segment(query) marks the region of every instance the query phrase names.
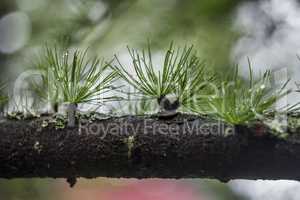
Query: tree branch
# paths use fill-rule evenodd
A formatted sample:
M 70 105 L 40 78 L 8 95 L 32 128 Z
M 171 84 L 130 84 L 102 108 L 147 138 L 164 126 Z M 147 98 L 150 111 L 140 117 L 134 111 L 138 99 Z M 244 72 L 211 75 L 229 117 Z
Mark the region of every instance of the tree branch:
M 90 123 L 84 122 L 75 128 L 56 129 L 54 124 L 45 125 L 45 118 L 21 121 L 5 120 L 0 123 L 0 178 L 37 177 L 68 178 L 68 182 L 73 186 L 76 182 L 76 177 L 92 178 L 96 177 L 165 178 L 212 178 L 227 181 L 233 179 L 283 179 L 300 180 L 300 145 L 297 139 L 281 139 L 271 135 L 269 130 L 261 124 L 257 124 L 252 127 L 241 126 L 231 127 L 225 124 L 198 116 L 179 114 L 171 119 L 160 119 L 154 116 L 135 116 L 113 117 L 108 119 L 98 120 Z

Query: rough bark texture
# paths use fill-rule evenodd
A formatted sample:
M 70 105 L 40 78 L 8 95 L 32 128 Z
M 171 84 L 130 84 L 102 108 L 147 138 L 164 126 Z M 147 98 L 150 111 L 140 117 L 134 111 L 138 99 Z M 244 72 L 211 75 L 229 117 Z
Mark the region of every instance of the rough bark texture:
M 165 178 L 212 178 L 227 181 L 233 179 L 283 179 L 300 180 L 300 144 L 297 139 L 281 139 L 269 133 L 270 131 L 259 123 L 252 128 L 240 126 L 234 128 L 221 123 L 197 116 L 179 114 L 171 119 L 160 119 L 154 116 L 129 116 L 109 118 L 88 123 L 86 122 L 74 128 L 56 129 L 53 123 L 45 126 L 43 118 L 19 121 L 5 120 L 0 123 L 0 178 L 40 177 L 67 178 L 70 185 L 74 185 L 77 177 L 92 178 L 96 177 Z

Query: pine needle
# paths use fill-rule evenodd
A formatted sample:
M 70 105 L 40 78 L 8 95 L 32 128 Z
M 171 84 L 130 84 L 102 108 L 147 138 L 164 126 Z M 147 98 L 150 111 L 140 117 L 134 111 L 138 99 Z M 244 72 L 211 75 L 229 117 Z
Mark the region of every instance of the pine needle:
M 77 104 L 82 103 L 99 102 L 104 98 L 103 94 L 112 90 L 111 83 L 115 81 L 118 73 L 109 71 L 109 64 L 97 58 L 91 59 L 87 58 L 87 50 L 81 51 L 77 50 L 73 53 L 71 53 L 67 50 L 58 49 L 57 47 L 52 48 L 46 47 L 46 53 L 43 62 L 37 65 L 37 68 L 40 69 L 41 73 L 42 84 L 36 83 L 34 89 L 39 96 L 52 102 L 65 102 Z
M 265 114 L 272 110 L 274 105 L 277 101 L 291 92 L 291 90 L 284 90 L 289 80 L 279 88 L 272 87 L 271 82 L 272 74 L 270 71 L 266 71 L 261 78 L 255 81 L 253 78 L 253 74 L 251 65 L 249 65 L 249 82 L 243 80 L 238 77 L 238 67 L 236 67 L 236 71 L 233 77 L 230 78 L 230 80 L 224 81 L 218 91 L 215 95 L 209 96 L 201 102 L 199 102 L 201 108 L 203 101 L 208 103 L 208 108 L 205 112 L 216 119 L 220 119 L 229 123 L 234 124 L 241 124 L 249 122 L 254 120 L 263 118 Z M 204 113 L 202 109 L 198 109 L 197 108 L 193 110 L 200 113 Z

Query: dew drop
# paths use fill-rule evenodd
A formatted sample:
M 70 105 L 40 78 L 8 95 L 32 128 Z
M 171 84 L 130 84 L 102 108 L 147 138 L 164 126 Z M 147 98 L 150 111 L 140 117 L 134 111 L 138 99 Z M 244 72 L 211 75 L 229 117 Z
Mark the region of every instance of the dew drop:
M 264 84 L 260 86 L 260 90 L 261 88 L 262 90 L 266 88 L 266 86 Z

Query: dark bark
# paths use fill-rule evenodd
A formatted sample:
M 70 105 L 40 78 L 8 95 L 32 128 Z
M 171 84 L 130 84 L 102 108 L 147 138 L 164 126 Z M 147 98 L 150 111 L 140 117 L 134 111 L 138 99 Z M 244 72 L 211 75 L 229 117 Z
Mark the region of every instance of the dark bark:
M 74 186 L 77 177 L 93 178 L 97 177 L 164 178 L 212 178 L 227 181 L 233 179 L 281 179 L 300 180 L 300 145 L 297 139 L 281 139 L 273 135 L 265 126 L 258 124 L 251 127 L 241 126 L 233 127 L 204 118 L 196 116 L 180 114 L 171 119 L 160 119 L 154 116 L 128 116 L 105 119 L 83 124 L 74 128 L 57 129 L 51 123 L 46 127 L 42 125 L 45 118 L 21 121 L 6 120 L 0 123 L 0 178 L 37 177 L 67 178 L 70 184 Z M 98 132 L 94 131 L 98 128 Z

